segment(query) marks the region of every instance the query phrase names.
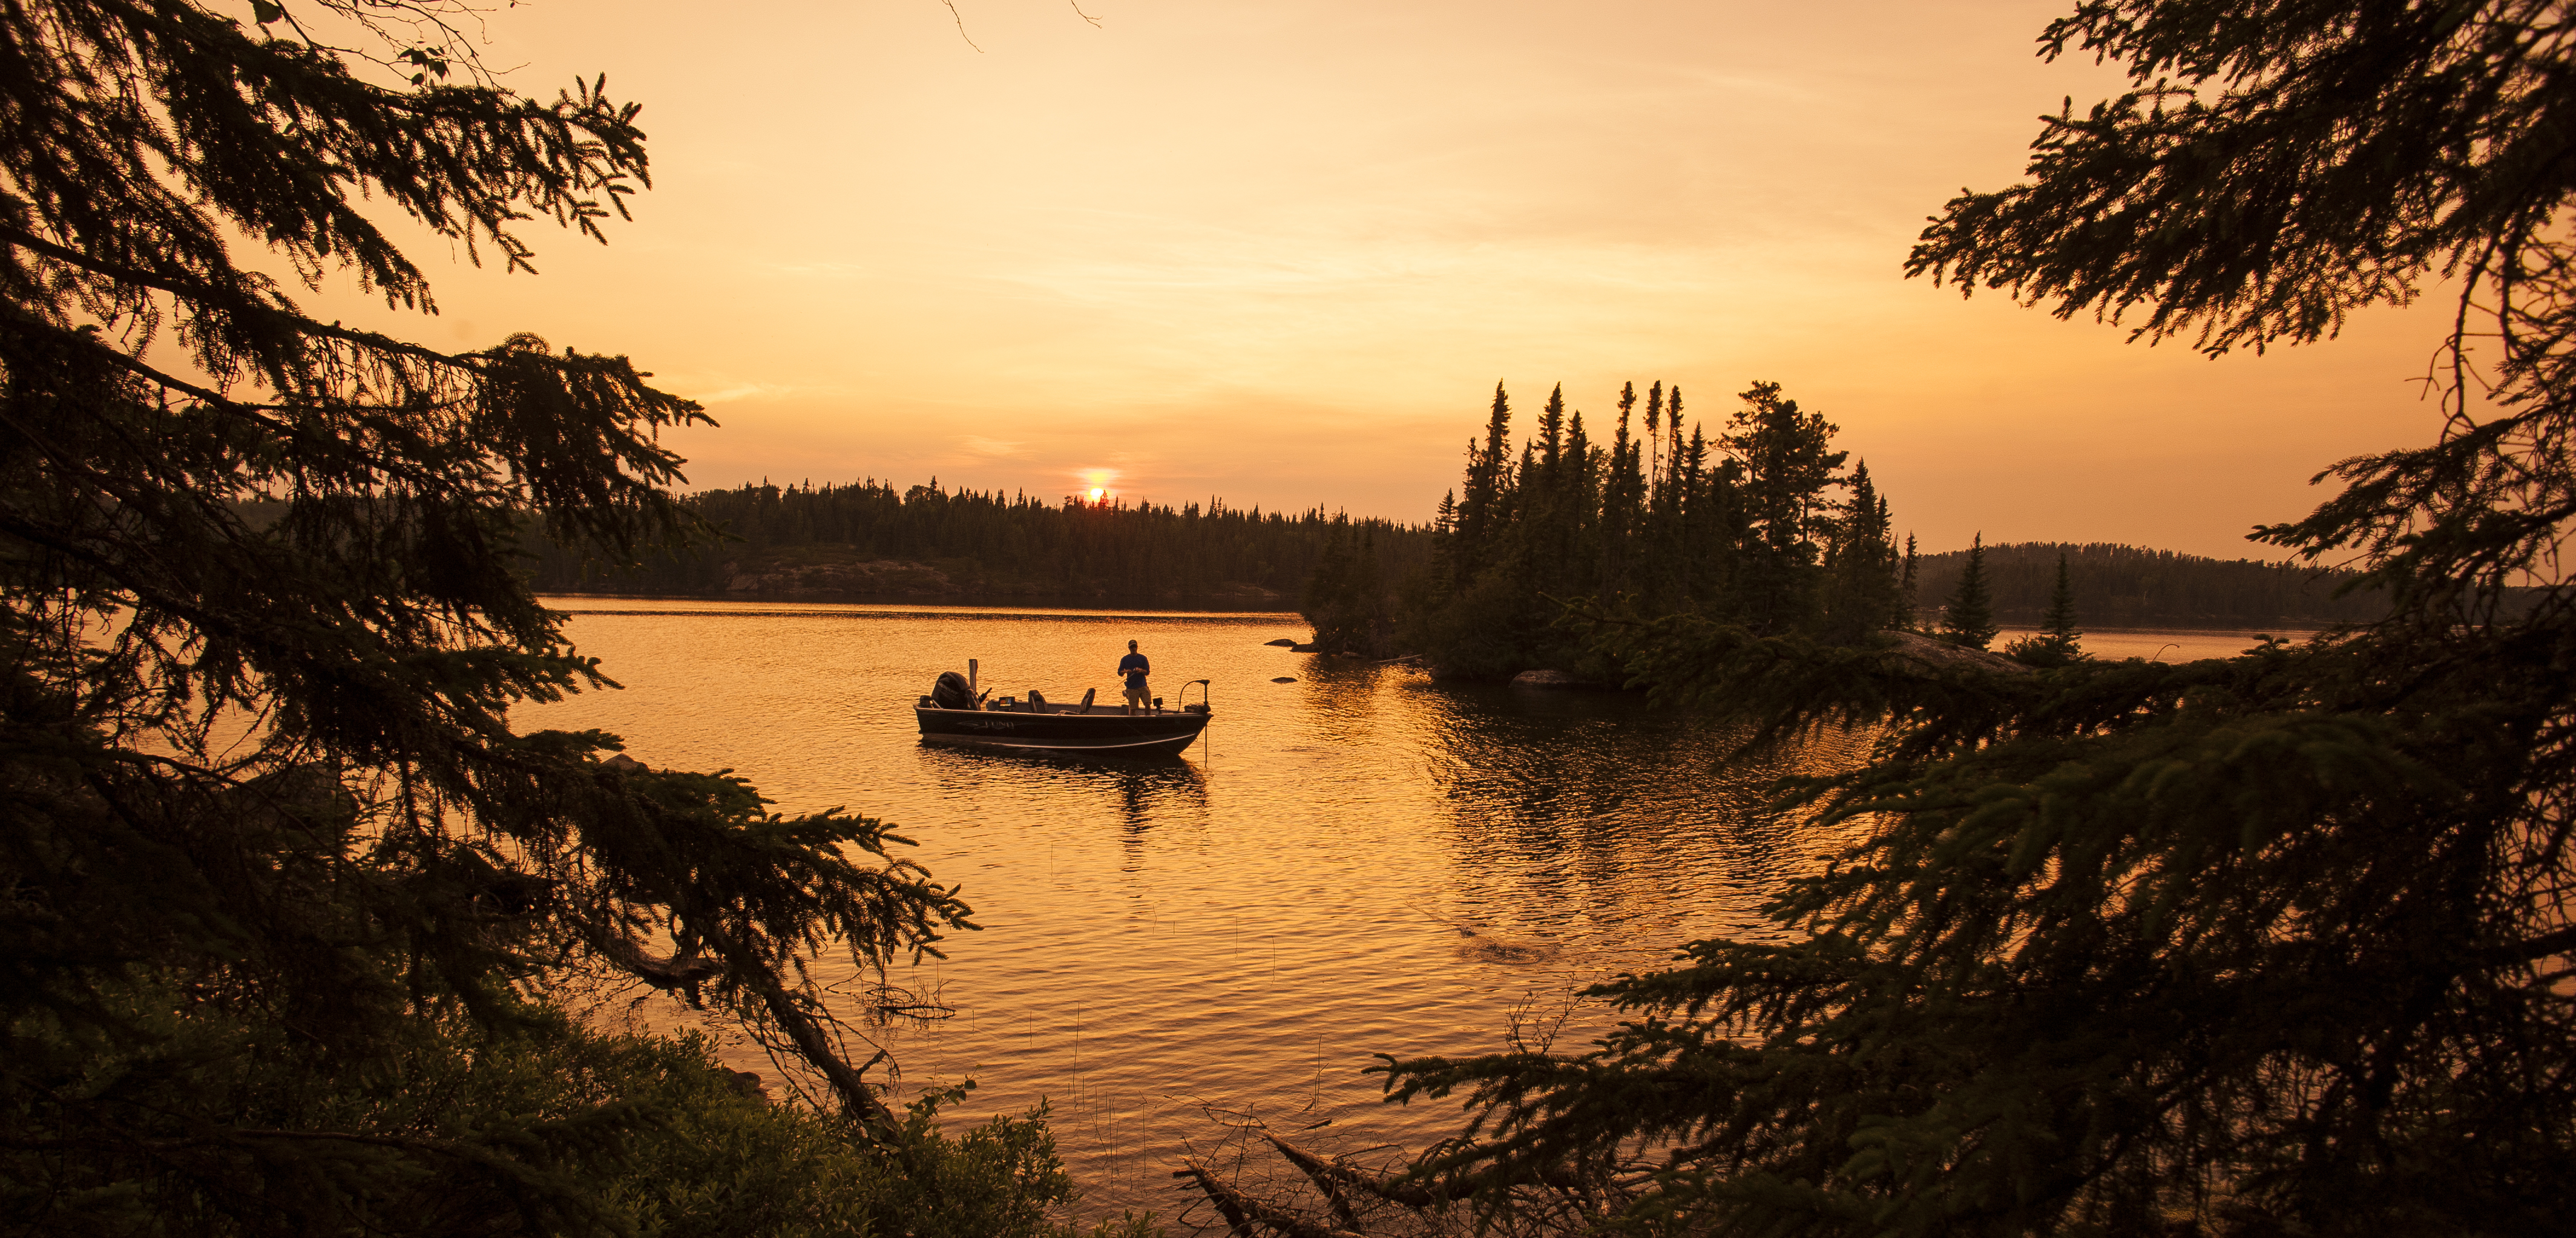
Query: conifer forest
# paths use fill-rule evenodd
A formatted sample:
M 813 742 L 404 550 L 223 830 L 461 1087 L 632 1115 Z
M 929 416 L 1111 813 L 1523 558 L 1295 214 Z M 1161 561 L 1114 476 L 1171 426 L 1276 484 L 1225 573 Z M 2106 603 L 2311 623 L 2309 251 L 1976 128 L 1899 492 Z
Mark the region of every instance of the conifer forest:
M 2576 1206 L 2576 442 L 2576 16 L 2565 1 L 2077 0 L 2037 33 L 2040 58 L 2098 68 L 2111 96 L 2039 117 L 2020 181 L 1939 201 L 1887 281 L 2246 363 L 2330 341 L 2358 314 L 2424 302 L 2438 430 L 2330 465 L 2313 507 L 2254 530 L 2265 563 L 2060 541 L 1918 547 L 1863 450 L 1784 382 L 1493 393 L 1432 523 L 1203 504 L 1088 502 L 896 482 L 691 489 L 671 436 L 711 418 L 629 357 L 441 321 L 424 252 L 533 280 L 537 240 L 622 241 L 655 174 L 638 104 L 596 71 L 540 92 L 482 58 L 506 12 L 442 0 L 18 0 L 0 18 L 0 1235 L 509 1235 L 1380 1238 L 2557 1235 Z M 750 722 L 678 757 L 559 713 L 618 687 L 549 590 L 725 597 L 984 599 L 1302 610 L 1314 642 L 1227 640 L 1296 672 L 1224 688 L 1225 752 L 1108 769 L 918 744 L 914 716 L 1008 725 L 976 701 L 934 706 L 928 653 L 868 647 L 859 607 L 786 619 L 830 628 L 822 657 L 779 657 L 733 606 L 731 644 L 771 659 Z M 1182 1100 L 1208 1141 L 1154 1173 L 1164 1213 L 1083 1214 L 1050 1096 L 990 1113 L 969 1076 L 898 1078 L 888 1012 L 940 1007 L 900 986 L 1013 933 L 1041 987 L 1107 940 L 1223 958 L 1242 988 L 1188 994 L 1228 1035 L 1273 1022 L 1312 1042 L 1312 1109 L 1334 1071 L 1436 1136 L 1354 1148 L 1306 1108 Z M 1321 916 L 1319 977 L 1418 1009 L 1554 984 L 1598 1029 L 1557 1039 L 1523 1021 L 1424 1047 L 1309 1026 L 1234 939 L 1159 937 L 1285 905 Z M 1372 829 L 1494 918 L 1559 901 L 1652 960 L 1616 970 L 1415 907 L 1365 905 L 1323 868 Z M 2171 624 L 2296 628 L 2239 656 L 2170 663 L 2088 656 L 2086 627 Z M 847 762 L 890 732 L 921 821 L 882 820 Z M 1725 870 L 1704 886 L 1604 822 L 1670 819 Z M 1576 744 L 1644 736 L 1650 796 L 1598 787 Z M 802 799 L 737 772 L 792 740 L 810 744 Z M 1675 891 L 1661 920 L 1601 893 L 1622 862 Z M 672 700 L 737 665 L 666 640 Z M 1056 898 L 962 884 L 1038 854 Z M 1147 911 L 1156 864 L 1229 885 Z M 1116 654 L 1104 629 L 1044 654 L 1105 677 Z M 1124 614 L 1152 643 L 1245 618 Z M 1096 886 L 1055 878 L 1058 840 L 1109 855 Z M 853 689 L 863 660 L 907 661 L 903 692 Z M 314 308 L 333 281 L 382 303 L 372 319 Z M 1431 803 L 1419 820 L 1372 816 L 1402 779 Z M 971 828 L 998 840 L 951 872 L 940 848 Z M 1078 811 L 1010 798 L 1059 777 Z M 823 701 L 797 736 L 758 710 Z M 1251 817 L 1245 846 L 1214 845 L 1228 804 Z M 1337 758 L 1395 750 L 1375 781 Z M 1391 982 L 1400 937 L 1431 961 Z M 1564 691 L 1499 684 L 1542 668 Z M 1672 805 L 1739 794 L 1704 818 Z
M 2543 1234 L 2576 1212 L 2576 902 L 2576 597 L 2559 559 L 2576 507 L 2576 292 L 2566 220 L 2576 189 L 2562 154 L 2576 36 L 2559 5 L 2515 2 L 2435 6 L 2101 0 L 2049 24 L 2041 53 L 2117 65 L 2127 92 L 2043 119 L 2023 184 L 1952 198 L 1911 251 L 1909 274 L 2219 354 L 2319 343 L 2360 304 L 2455 296 L 2435 385 L 2449 419 L 2436 442 L 2344 460 L 2315 511 L 2257 533 L 2305 567 L 2353 566 L 2386 609 L 2239 657 L 2173 665 L 2063 657 L 2074 555 L 2062 549 L 2036 665 L 1959 655 L 1888 624 L 1885 528 L 1855 482 L 1839 504 L 1813 497 L 1836 454 L 1766 386 L 1747 391 L 1728 440 L 1779 427 L 1706 507 L 1730 531 L 1650 581 L 1610 555 L 1521 568 L 1493 512 L 1506 464 L 1551 501 L 1584 483 L 1548 473 L 1553 413 L 1526 473 L 1506 457 L 1501 398 L 1455 503 L 1428 614 L 1547 569 L 1557 616 L 1434 631 L 1470 656 L 1527 656 L 1527 640 L 1580 649 L 1656 701 L 1744 719 L 1753 750 L 1831 729 L 1874 728 L 1874 757 L 1859 769 L 1783 784 L 1819 826 L 1866 826 L 1862 841 L 1770 902 L 1765 930 L 1690 942 L 1672 966 L 1595 987 L 1624 1020 L 1592 1045 L 1382 1061 L 1390 1096 L 1467 1105 L 1470 1120 L 1370 1203 L 1390 1233 L 1449 1208 L 1491 1225 L 1680 1234 Z M 1810 587 L 1715 596 L 1701 608 L 1567 603 L 1612 563 L 1639 594 L 1804 576 Z M 1986 547 L 1971 544 L 1939 628 L 1953 650 L 1992 637 Z M 1323 1218 L 1341 1199 L 1320 1171 L 1316 1195 L 1270 1203 Z M 1687 523 L 1695 453 L 1683 447 L 1674 516 Z M 1555 516 L 1512 536 L 1578 527 Z
M 1412 570 L 1429 552 L 1426 529 L 1312 509 L 1296 514 L 1229 507 L 1220 499 L 1174 506 L 944 489 L 934 480 L 899 490 L 891 483 L 764 485 L 692 493 L 677 500 L 708 527 L 711 535 L 685 548 L 661 549 L 622 563 L 532 535 L 534 584 L 540 591 L 629 593 L 657 596 L 800 596 L 862 600 L 949 599 L 1224 605 L 1274 609 L 1296 596 L 1337 535 L 1365 537 L 1396 571 Z
M 1757 631 L 1854 644 L 1884 629 L 1933 629 L 1958 588 L 1967 550 L 1923 554 L 1904 534 L 1863 460 L 1835 445 L 1836 427 L 1767 381 L 1751 384 L 1716 431 L 1684 419 L 1682 391 L 1657 382 L 1620 390 L 1608 436 L 1597 439 L 1556 388 L 1516 449 L 1509 392 L 1498 385 L 1482 436 L 1469 444 L 1462 486 L 1444 496 L 1415 567 L 1352 540 L 1320 558 L 1304 593 L 1304 611 L 1322 647 L 1383 657 L 1416 656 L 1445 678 L 1507 678 L 1526 669 L 1554 669 L 1609 683 L 1620 677 L 1568 620 L 1692 615 Z M 2119 545 L 1982 547 L 1993 618 L 2034 624 L 2047 608 L 2061 554 L 2071 563 L 2070 587 L 2095 627 L 2278 627 L 2306 629 L 2379 618 L 2387 604 L 2358 573 L 2287 562 L 2225 561 Z

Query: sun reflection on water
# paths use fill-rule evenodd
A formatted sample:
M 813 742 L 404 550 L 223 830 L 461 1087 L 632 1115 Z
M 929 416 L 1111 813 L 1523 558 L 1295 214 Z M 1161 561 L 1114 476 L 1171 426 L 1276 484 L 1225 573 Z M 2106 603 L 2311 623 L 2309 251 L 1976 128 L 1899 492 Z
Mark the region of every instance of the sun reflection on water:
M 1499 1049 L 1514 1013 L 1565 1005 L 1566 993 L 1616 972 L 1656 966 L 1692 937 L 1772 934 L 1757 908 L 1784 880 L 1816 865 L 1838 842 L 1762 806 L 1771 778 L 1857 759 L 1858 739 L 1831 739 L 1750 767 L 1723 763 L 1732 733 L 1701 720 L 1645 711 L 1633 696 L 1433 685 L 1416 673 L 1264 646 L 1305 632 L 1292 616 L 1103 615 L 766 608 L 557 599 L 580 646 L 628 689 L 520 711 L 521 726 L 603 727 L 649 764 L 738 770 L 787 811 L 841 807 L 894 821 L 938 879 L 962 884 L 984 930 L 941 942 L 948 955 L 886 978 L 954 1007 L 955 1017 L 869 1028 L 900 1065 L 903 1093 L 972 1076 L 980 1085 L 962 1119 L 1047 1105 L 1090 1214 L 1178 1206 L 1168 1172 L 1184 1140 L 1208 1141 L 1210 1109 L 1319 1124 L 1353 1145 L 1426 1142 L 1455 1121 L 1454 1110 L 1381 1106 L 1368 1057 Z M 909 705 L 937 672 L 979 658 L 985 687 L 1069 699 L 1104 683 L 1128 639 L 1139 640 L 1162 682 L 1212 677 L 1216 718 L 1201 742 L 1176 761 L 1093 763 L 999 757 L 919 745 Z M 1578 1044 L 1607 1025 L 1605 1013 L 1575 1005 L 1559 1044 Z M 875 979 L 825 974 L 846 993 Z

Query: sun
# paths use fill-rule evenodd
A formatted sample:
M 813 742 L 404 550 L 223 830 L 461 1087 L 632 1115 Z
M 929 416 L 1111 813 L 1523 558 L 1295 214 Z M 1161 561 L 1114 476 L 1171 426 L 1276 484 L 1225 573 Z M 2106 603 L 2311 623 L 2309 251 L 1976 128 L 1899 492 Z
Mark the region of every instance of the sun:
M 1120 470 L 1098 467 L 1075 469 L 1074 474 L 1081 489 L 1067 499 L 1091 506 L 1104 506 L 1114 491 L 1110 488 L 1119 478 Z

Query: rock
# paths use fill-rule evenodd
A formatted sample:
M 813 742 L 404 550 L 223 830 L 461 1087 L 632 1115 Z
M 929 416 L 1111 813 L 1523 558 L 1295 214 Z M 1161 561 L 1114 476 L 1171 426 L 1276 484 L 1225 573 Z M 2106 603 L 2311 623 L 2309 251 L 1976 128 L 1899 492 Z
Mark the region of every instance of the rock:
M 1521 672 L 1512 678 L 1511 683 L 1513 687 L 1583 689 L 1599 689 L 1607 686 L 1597 682 L 1582 679 L 1566 672 L 1550 669 L 1532 669 Z
M 1283 676 L 1279 677 L 1274 677 L 1270 682 L 1283 684 L 1296 682 L 1294 677 Z
M 1291 638 L 1279 638 L 1264 642 L 1265 646 L 1293 648 L 1298 644 Z
M 1498 963 L 1532 963 L 1550 961 L 1563 953 L 1560 947 L 1546 942 L 1523 939 L 1512 939 L 1480 934 L 1472 928 L 1453 925 L 1454 930 L 1464 939 L 1457 947 L 1459 957 L 1471 961 Z
M 2034 669 L 1998 653 L 1949 644 L 1918 633 L 1891 631 L 1885 634 L 1893 639 L 1895 645 L 1887 651 L 1892 658 L 1920 669 L 1933 671 L 1970 670 L 2017 675 L 2035 674 Z
M 620 752 L 600 762 L 606 768 L 616 770 L 622 773 L 634 773 L 647 772 L 647 766 L 628 755 Z
M 1290 648 L 1292 652 L 1309 653 L 1318 653 L 1323 652 L 1318 645 L 1311 643 L 1291 644 Z

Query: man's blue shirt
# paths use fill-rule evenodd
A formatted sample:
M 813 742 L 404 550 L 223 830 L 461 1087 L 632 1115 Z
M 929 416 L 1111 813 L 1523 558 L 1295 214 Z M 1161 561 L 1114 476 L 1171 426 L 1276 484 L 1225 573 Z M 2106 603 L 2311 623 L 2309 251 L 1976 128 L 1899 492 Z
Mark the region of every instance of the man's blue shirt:
M 1140 653 L 1131 653 L 1124 656 L 1120 661 L 1117 668 L 1119 672 L 1126 675 L 1126 686 L 1131 689 L 1142 689 L 1146 687 L 1150 668 L 1147 658 Z

